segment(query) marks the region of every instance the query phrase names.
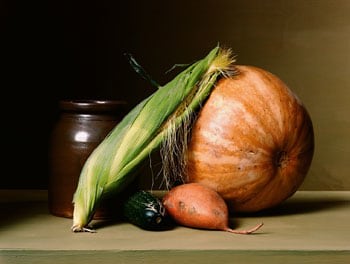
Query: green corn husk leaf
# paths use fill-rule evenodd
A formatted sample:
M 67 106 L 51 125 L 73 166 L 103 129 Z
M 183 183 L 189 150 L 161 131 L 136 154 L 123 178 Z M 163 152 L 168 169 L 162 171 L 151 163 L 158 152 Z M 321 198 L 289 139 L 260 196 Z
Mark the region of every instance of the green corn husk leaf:
M 158 149 L 169 134 L 173 133 L 190 114 L 197 109 L 210 93 L 218 77 L 223 74 L 229 74 L 234 61 L 230 50 L 225 50 L 217 46 L 204 58 L 194 63 L 181 72 L 171 81 L 157 90 L 150 96 L 142 101 L 127 114 L 123 119 L 95 149 L 84 164 L 73 199 L 74 207 L 72 230 L 76 232 L 81 231 L 89 231 L 88 225 L 102 199 L 110 194 L 118 193 L 134 180 L 138 169 L 154 150 Z

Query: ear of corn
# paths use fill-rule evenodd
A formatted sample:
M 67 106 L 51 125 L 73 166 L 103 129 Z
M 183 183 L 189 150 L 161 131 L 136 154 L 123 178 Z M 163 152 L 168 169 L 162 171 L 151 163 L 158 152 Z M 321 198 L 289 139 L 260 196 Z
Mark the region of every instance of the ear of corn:
M 77 188 L 73 197 L 74 209 L 72 230 L 76 232 L 89 230 L 88 226 L 102 199 L 108 195 L 117 193 L 124 189 L 136 177 L 136 173 L 140 166 L 147 159 L 151 152 L 158 148 L 165 139 L 167 135 L 173 131 L 207 98 L 219 75 L 229 71 L 234 61 L 229 50 L 224 50 L 217 46 L 204 58 L 194 63 L 180 73 L 171 81 L 157 90 L 150 96 L 142 101 L 127 114 L 124 118 L 109 134 L 91 154 L 85 163 L 81 172 Z

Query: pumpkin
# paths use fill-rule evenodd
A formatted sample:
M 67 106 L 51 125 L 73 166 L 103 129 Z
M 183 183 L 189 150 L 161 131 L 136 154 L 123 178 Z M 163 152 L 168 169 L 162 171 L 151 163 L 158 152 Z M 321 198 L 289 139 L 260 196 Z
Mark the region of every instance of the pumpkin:
M 234 77 L 220 79 L 200 111 L 196 120 L 193 125 L 190 140 L 186 154 L 187 160 L 185 181 L 201 183 L 216 190 L 226 201 L 231 212 L 255 212 L 276 206 L 294 194 L 302 183 L 308 171 L 312 161 L 314 150 L 314 135 L 312 121 L 305 107 L 301 101 L 287 86 L 283 81 L 273 74 L 263 69 L 253 66 L 236 65 L 237 73 Z

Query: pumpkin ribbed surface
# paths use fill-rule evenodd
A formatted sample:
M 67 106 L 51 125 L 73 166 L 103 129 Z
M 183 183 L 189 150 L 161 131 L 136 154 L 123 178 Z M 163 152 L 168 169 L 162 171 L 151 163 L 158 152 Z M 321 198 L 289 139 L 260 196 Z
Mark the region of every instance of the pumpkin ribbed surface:
M 231 211 L 251 212 L 263 210 L 277 205 L 292 195 L 299 188 L 307 173 L 312 160 L 314 149 L 314 136 L 311 118 L 302 103 L 290 89 L 278 77 L 267 71 L 257 67 L 237 65 L 238 74 L 231 78 L 224 78 L 219 81 L 199 113 L 198 117 L 193 126 L 187 154 L 187 182 L 198 182 L 215 189 L 226 200 Z

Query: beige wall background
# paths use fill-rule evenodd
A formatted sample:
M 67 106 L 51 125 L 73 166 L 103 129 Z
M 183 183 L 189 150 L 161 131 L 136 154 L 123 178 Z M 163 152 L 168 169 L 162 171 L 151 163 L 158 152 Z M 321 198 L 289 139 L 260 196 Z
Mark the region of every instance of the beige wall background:
M 258 66 L 270 71 L 278 76 L 296 92 L 306 106 L 312 118 L 315 131 L 316 146 L 313 163 L 301 189 L 350 190 L 350 0 L 180 0 L 172 1 L 150 0 L 117 1 L 113 0 L 95 0 L 77 1 L 67 0 L 17 4 L 6 0 L 1 2 L 0 14 L 3 22 L 0 27 L 1 41 L 1 62 L 4 69 L 0 84 L 8 93 L 1 121 L 6 125 L 4 147 L 6 170 L 0 188 L 48 188 L 47 151 L 50 133 L 58 111 L 58 99 L 126 99 L 131 107 L 153 92 L 153 88 L 130 68 L 122 53 L 127 52 L 132 53 L 139 63 L 161 84 L 170 81 L 173 75 L 165 72 L 175 64 L 190 63 L 203 57 L 218 43 L 232 49 L 236 54 L 238 63 Z M 14 102 L 20 113 L 25 113 L 25 119 L 8 110 L 8 103 Z M 21 158 L 21 166 L 18 166 L 18 150 L 24 151 L 25 158 Z M 26 155 L 33 150 L 39 151 L 34 155 Z
M 307 190 L 350 190 L 350 55 L 350 0 L 310 0 L 262 1 L 258 0 L 238 1 L 221 0 L 215 1 L 201 0 L 203 1 L 173 1 L 169 3 L 162 1 L 146 1 L 128 5 L 127 13 L 133 14 L 124 22 L 128 25 L 124 30 L 124 34 L 128 33 L 129 38 L 124 40 L 124 45 L 133 49 L 144 66 L 159 80 L 167 80 L 164 72 L 176 63 L 184 63 L 203 57 L 217 42 L 232 49 L 237 55 L 238 63 L 254 65 L 264 68 L 276 74 L 296 92 L 308 109 L 313 121 L 316 139 L 314 159 L 309 172 L 301 188 Z

